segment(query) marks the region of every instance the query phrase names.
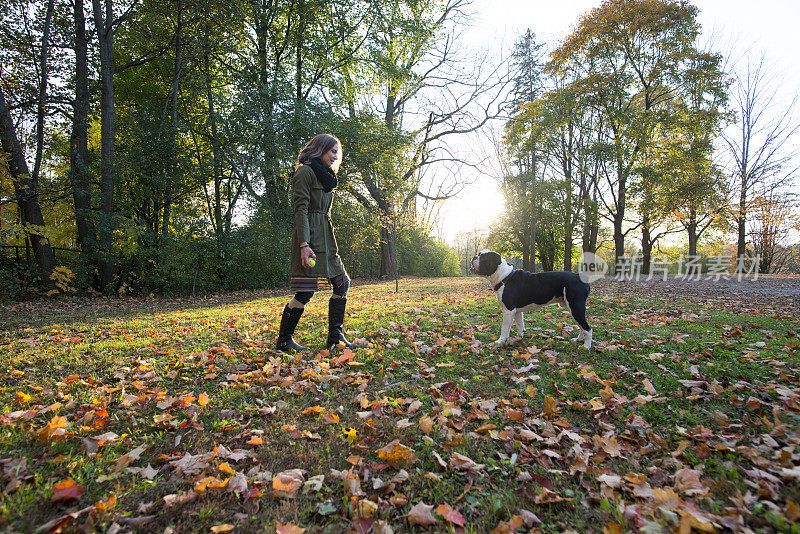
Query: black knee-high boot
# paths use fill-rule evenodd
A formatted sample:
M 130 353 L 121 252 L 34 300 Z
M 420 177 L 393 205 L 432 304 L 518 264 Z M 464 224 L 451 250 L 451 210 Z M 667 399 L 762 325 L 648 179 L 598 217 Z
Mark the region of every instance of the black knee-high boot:
M 355 344 L 349 342 L 344 336 L 342 331 L 347 299 L 345 298 L 331 298 L 329 301 L 329 326 L 326 347 L 328 348 L 341 343 L 346 347 L 352 349 L 356 348 Z
M 304 308 L 290 308 L 287 303 L 284 309 L 281 318 L 278 337 L 276 343 L 276 349 L 284 352 L 293 351 L 300 351 L 309 350 L 308 347 L 302 346 L 296 343 L 292 337 L 300 318 L 304 312 Z

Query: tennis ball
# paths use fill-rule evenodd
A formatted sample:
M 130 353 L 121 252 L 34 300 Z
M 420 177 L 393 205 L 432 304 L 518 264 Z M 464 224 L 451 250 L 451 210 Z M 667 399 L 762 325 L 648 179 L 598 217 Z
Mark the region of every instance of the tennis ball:
M 311 256 L 308 260 L 309 265 L 313 268 L 315 266 L 316 262 L 314 258 L 312 257 Z

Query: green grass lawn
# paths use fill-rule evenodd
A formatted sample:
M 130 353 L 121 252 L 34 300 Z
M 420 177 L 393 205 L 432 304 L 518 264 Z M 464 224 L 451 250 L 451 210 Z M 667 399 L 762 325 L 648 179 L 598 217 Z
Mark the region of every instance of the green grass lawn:
M 294 338 L 314 351 L 287 356 L 272 351 L 285 294 L 236 294 L 196 300 L 136 299 L 40 302 L 8 305 L 0 310 L 0 469 L 3 487 L 0 524 L 2 531 L 201 532 L 402 532 L 649 532 L 800 532 L 800 351 L 798 309 L 779 299 L 752 299 L 608 282 L 594 285 L 587 313 L 596 340 L 590 352 L 570 342 L 578 328 L 562 309 L 553 306 L 527 314 L 525 338 L 502 348 L 489 345 L 500 334 L 497 301 L 482 278 L 401 280 L 398 294 L 393 283 L 355 286 L 350 292 L 345 330 L 361 347 L 354 351 L 322 351 L 327 324 L 327 293 L 314 297 Z

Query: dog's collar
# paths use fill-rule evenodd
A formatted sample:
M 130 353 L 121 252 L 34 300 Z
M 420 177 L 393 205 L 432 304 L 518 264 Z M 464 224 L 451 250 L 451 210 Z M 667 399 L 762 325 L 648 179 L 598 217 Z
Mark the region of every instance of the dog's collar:
M 516 270 L 514 269 L 505 277 L 497 284 L 494 287 L 494 291 L 496 292 L 507 282 L 509 278 L 515 274 Z

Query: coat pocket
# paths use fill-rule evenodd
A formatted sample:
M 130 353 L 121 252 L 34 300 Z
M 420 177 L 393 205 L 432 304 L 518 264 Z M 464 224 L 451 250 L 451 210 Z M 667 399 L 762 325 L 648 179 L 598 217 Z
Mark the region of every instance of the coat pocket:
M 310 244 L 313 251 L 318 254 L 326 252 L 328 247 L 327 230 L 323 215 L 318 212 L 316 213 L 311 213 L 309 218 L 310 240 L 311 240 Z

